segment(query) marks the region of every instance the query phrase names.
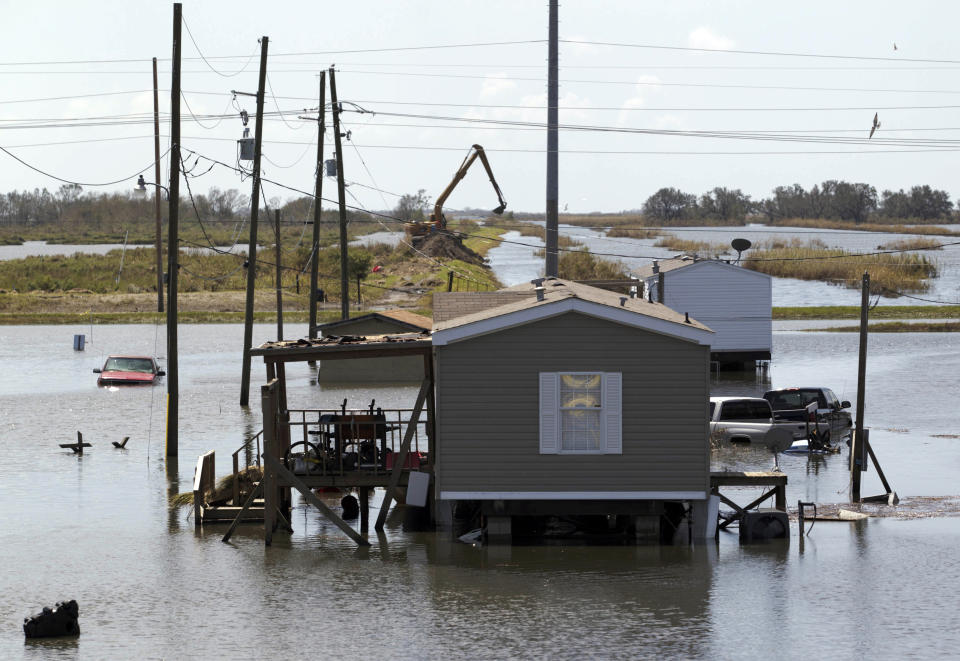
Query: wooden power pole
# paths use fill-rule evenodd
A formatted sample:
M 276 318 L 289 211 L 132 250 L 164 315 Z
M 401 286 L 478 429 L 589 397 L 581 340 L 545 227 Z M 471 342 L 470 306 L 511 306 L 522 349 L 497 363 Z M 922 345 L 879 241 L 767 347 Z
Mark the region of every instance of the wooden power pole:
M 859 353 L 857 395 L 856 418 L 856 425 L 850 451 L 851 489 L 851 502 L 861 502 L 861 474 L 864 468 L 863 462 L 866 455 L 864 448 L 865 441 L 864 432 L 865 387 L 867 350 L 870 277 L 865 271 L 862 282 Z
M 558 107 L 558 0 L 549 0 L 548 52 L 548 109 L 546 207 L 545 260 L 545 276 L 550 277 L 558 277 Z
M 317 313 L 319 238 L 320 225 L 322 216 L 321 202 L 322 194 L 322 185 L 324 174 L 323 150 L 324 146 L 325 118 L 325 72 L 321 71 L 319 75 L 319 93 L 318 138 L 317 151 L 313 230 L 310 290 L 309 325 L 309 338 L 313 339 L 317 337 Z
M 275 257 L 275 277 L 277 313 L 277 340 L 282 342 L 283 338 L 282 284 L 281 245 L 281 238 L 280 210 L 275 208 L 275 232 L 276 236 Z
M 261 39 L 261 50 L 258 89 L 256 96 L 257 111 L 256 109 L 251 204 L 251 214 L 247 261 L 247 281 L 241 386 L 240 405 L 246 407 L 249 403 L 250 374 L 252 334 L 256 269 L 257 231 L 260 189 L 260 172 L 263 123 L 264 93 L 266 74 L 268 47 L 268 37 L 264 35 Z
M 345 194 L 342 151 L 339 117 L 340 113 L 340 108 L 337 97 L 334 68 L 332 66 L 329 70 L 335 145 L 336 153 L 339 212 L 339 234 L 341 283 L 340 287 L 341 305 L 341 320 L 349 319 L 348 264 Z
M 162 220 L 160 190 L 161 192 L 160 178 L 161 174 L 160 159 L 159 113 L 158 90 L 157 57 L 152 58 L 153 80 L 154 124 L 155 168 L 155 214 L 156 236 L 156 260 L 157 280 L 158 312 L 164 312 L 163 277 L 162 234 Z
M 179 395 L 178 378 L 178 337 L 177 300 L 179 243 L 178 236 L 179 206 L 179 186 L 181 155 L 180 137 L 181 33 L 182 3 L 175 3 L 173 21 L 173 51 L 171 89 L 171 140 L 169 192 L 168 251 L 167 360 L 167 395 L 166 457 L 178 456 L 178 399 Z

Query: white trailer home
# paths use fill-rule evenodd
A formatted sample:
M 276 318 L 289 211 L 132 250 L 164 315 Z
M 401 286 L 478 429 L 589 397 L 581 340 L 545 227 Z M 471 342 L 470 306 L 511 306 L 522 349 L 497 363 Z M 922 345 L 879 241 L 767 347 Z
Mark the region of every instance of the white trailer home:
M 701 259 L 694 256 L 683 255 L 671 259 L 657 260 L 635 271 L 634 275 L 643 282 L 645 296 L 648 300 L 660 302 L 679 312 L 686 312 L 715 331 L 711 341 L 711 360 L 723 366 L 751 364 L 758 360 L 770 360 L 772 345 L 772 277 L 719 260 Z

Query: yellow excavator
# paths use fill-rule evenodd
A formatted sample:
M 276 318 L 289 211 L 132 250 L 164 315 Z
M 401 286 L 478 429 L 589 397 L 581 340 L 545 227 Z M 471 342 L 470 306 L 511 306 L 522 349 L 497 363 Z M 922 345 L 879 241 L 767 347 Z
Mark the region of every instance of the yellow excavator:
M 482 163 L 499 200 L 499 206 L 491 211 L 495 214 L 502 214 L 507 205 L 496 182 L 482 145 L 474 144 L 455 174 L 452 180 L 436 200 L 433 213 L 428 221 L 420 222 L 409 222 L 405 224 L 406 231 L 409 236 L 421 239 L 435 231 L 444 229 L 446 225 L 446 220 L 443 214 L 443 204 L 466 174 L 471 166 L 478 157 Z

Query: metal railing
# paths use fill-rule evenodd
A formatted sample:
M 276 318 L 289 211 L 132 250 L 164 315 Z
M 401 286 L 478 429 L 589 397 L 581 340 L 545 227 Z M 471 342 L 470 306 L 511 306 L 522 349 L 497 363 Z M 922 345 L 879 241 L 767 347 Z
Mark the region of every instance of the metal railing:
M 259 432 L 245 441 L 232 455 L 233 480 L 232 483 L 232 504 L 236 506 L 240 505 L 240 481 L 239 477 L 240 469 L 240 453 L 245 451 L 246 457 L 244 460 L 245 468 L 255 464 L 259 469 L 261 466 L 261 440 L 264 430 L 260 430 Z M 250 457 L 254 444 L 257 450 Z
M 290 445 L 284 458 L 288 468 L 296 474 L 314 476 L 329 476 L 353 474 L 388 475 L 393 469 L 393 458 L 399 452 L 413 409 L 347 409 L 343 406 L 339 409 L 296 409 L 288 411 L 289 421 L 285 423 L 289 431 Z M 420 468 L 427 449 L 427 428 L 430 423 L 425 410 L 415 426 L 404 469 Z

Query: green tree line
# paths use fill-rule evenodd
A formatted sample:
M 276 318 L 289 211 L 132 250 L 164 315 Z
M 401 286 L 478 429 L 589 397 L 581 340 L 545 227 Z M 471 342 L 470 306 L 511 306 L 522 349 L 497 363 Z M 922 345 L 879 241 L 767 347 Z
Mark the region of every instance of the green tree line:
M 646 218 L 668 224 L 673 224 L 705 221 L 722 224 L 740 224 L 750 217 L 763 218 L 771 222 L 792 218 L 819 218 L 863 223 L 869 220 L 890 220 L 951 221 L 955 219 L 953 203 L 947 191 L 934 189 L 927 185 L 916 185 L 907 190 L 885 190 L 878 195 L 876 188 L 868 184 L 835 180 L 828 180 L 807 190 L 799 184 L 776 187 L 769 198 L 754 200 L 739 189 L 717 187 L 699 196 L 670 187 L 661 188 L 645 201 L 642 210 Z

